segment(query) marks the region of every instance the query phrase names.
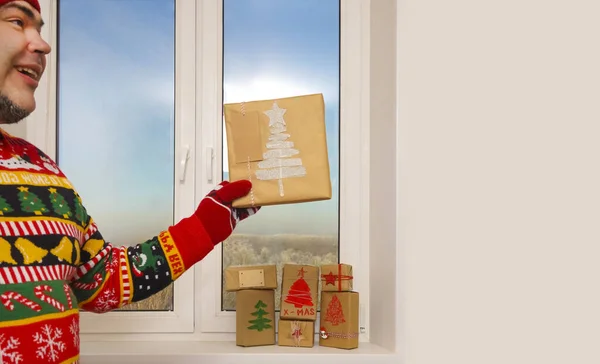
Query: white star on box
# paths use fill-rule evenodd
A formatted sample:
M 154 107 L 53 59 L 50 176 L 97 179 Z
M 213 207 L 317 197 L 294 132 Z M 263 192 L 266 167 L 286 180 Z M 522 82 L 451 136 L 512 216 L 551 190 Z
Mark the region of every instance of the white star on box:
M 273 126 L 278 124 L 285 125 L 287 124 L 285 122 L 283 118 L 284 113 L 285 115 L 286 109 L 283 109 L 278 106 L 277 102 L 274 102 L 272 107 L 273 108 L 264 112 L 269 118 L 270 119 L 269 126 Z

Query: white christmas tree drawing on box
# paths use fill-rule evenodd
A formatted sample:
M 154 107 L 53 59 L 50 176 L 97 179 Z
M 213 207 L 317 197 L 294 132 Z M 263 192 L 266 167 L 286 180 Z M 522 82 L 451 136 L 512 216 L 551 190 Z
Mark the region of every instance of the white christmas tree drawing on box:
M 287 178 L 302 177 L 306 175 L 306 170 L 302 163 L 301 158 L 289 158 L 300 153 L 294 147 L 294 143 L 287 140 L 292 135 L 285 133 L 287 130 L 284 116 L 286 110 L 279 107 L 276 101 L 274 102 L 272 108 L 264 112 L 269 118 L 270 135 L 265 147 L 269 150 L 263 154 L 263 160 L 258 163 L 258 169 L 255 174 L 259 180 L 278 180 L 279 190 L 280 196 L 284 196 L 283 180 Z

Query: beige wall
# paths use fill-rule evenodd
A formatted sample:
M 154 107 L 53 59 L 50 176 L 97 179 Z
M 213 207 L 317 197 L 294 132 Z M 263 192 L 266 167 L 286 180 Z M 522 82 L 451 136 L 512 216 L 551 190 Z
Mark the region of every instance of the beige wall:
M 543 1 L 398 0 L 398 147 L 399 241 L 406 265 L 404 272 L 405 326 L 407 364 L 503 364 L 600 363 L 600 47 L 600 0 Z
M 26 136 L 26 131 L 27 125 L 26 120 L 24 120 L 16 124 L 6 125 L 2 125 L 1 128 L 10 134 L 17 137 L 25 138 Z

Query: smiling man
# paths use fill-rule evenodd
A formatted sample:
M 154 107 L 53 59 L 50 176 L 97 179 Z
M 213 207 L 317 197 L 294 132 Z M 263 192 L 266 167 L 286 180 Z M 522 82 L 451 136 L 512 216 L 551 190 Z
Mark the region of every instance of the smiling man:
M 245 209 L 232 208 L 231 202 L 250 193 L 250 181 L 223 182 L 205 197 L 192 215 L 161 231 L 154 237 L 133 246 L 116 246 L 104 240 L 97 225 L 87 212 L 80 197 L 67 178 L 53 161 L 39 149 L 25 140 L 8 135 L 1 126 L 19 122 L 29 115 L 36 107 L 34 94 L 46 66 L 46 56 L 52 50 L 39 34 L 43 24 L 38 0 L 17 1 L 0 0 L 0 363 L 75 363 L 79 361 L 79 308 L 100 314 L 149 297 L 168 286 L 230 235 L 238 223 L 257 212 L 259 208 Z
M 49 45 L 41 38 L 40 33 L 43 23 L 40 17 L 38 1 L 27 2 L 23 1 L 10 1 L 0 0 L 2 20 L 0 38 L 0 119 L 5 123 L 16 123 L 31 113 L 35 107 L 34 92 L 46 65 L 46 56 L 51 50 Z

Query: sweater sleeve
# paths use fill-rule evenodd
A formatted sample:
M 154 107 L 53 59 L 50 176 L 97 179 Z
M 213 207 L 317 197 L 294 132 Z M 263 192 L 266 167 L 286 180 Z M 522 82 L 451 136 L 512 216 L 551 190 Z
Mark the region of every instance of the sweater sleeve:
M 116 246 L 104 240 L 94 221 L 90 217 L 81 248 L 80 261 L 70 283 L 80 308 L 97 313 L 103 313 L 149 297 L 162 290 L 172 283 L 197 262 L 203 259 L 214 247 L 200 220 L 193 215 L 159 233 L 157 236 L 133 246 Z

